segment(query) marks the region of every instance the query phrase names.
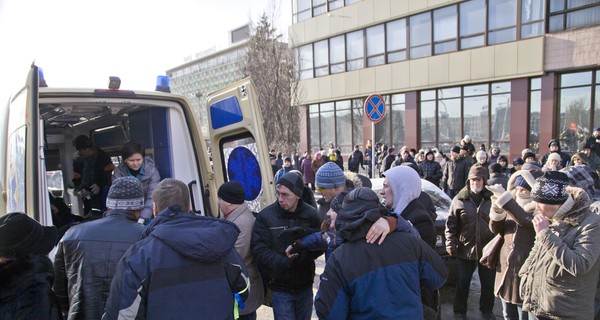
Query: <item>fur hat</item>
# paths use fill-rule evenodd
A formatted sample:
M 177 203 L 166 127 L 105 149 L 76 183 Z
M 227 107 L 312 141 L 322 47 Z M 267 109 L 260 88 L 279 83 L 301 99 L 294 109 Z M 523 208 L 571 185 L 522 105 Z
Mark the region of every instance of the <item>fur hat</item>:
M 338 165 L 333 162 L 327 162 L 318 169 L 316 173 L 315 182 L 316 186 L 322 188 L 328 189 L 332 189 L 346 184 L 346 179 L 342 170 Z
M 241 204 L 245 202 L 246 196 L 245 191 L 241 183 L 237 181 L 229 181 L 222 184 L 219 188 L 217 193 L 218 197 L 227 202 L 233 204 Z
M 303 181 L 301 176 L 300 176 L 295 172 L 289 172 L 285 174 L 278 180 L 277 185 L 282 185 L 286 187 L 292 191 L 293 193 L 299 197 L 302 197 L 302 195 L 304 187 Z
M 43 226 L 26 214 L 18 212 L 13 212 L 0 217 L 0 257 L 8 257 L 12 258 L 30 254 L 37 255 L 46 255 L 51 251 L 58 241 L 58 232 L 56 227 L 52 226 Z
M 111 209 L 138 210 L 144 208 L 144 192 L 141 184 L 139 180 L 132 176 L 127 176 L 115 179 L 110 187 L 106 201 L 106 207 Z
M 546 171 L 543 176 L 537 178 L 535 183 L 531 190 L 532 198 L 535 201 L 539 203 L 550 204 L 562 204 L 568 199 L 568 194 L 566 189 L 569 183 L 568 177 L 565 173 L 557 171 Z
M 469 169 L 468 179 L 478 178 L 482 178 L 485 182 L 487 179 L 488 173 L 486 168 L 480 165 L 476 164 L 476 165 L 471 166 L 470 171 Z

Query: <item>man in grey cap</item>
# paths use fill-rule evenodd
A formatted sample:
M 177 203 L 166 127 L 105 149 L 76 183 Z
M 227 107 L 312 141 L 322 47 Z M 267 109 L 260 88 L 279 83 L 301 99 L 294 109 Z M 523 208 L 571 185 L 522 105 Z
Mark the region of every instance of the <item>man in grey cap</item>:
M 144 228 L 142 224 L 137 223 L 144 205 L 144 192 L 140 182 L 136 177 L 128 176 L 115 179 L 109 191 L 106 204 L 109 209 L 104 218 L 73 226 L 67 231 L 59 243 L 54 263 L 56 279 L 53 287 L 64 313 L 69 315 L 68 319 L 101 319 L 111 283 L 117 263 L 129 247 L 140 239 Z
M 253 252 L 262 275 L 272 293 L 272 305 L 275 318 L 307 320 L 311 318 L 313 296 L 312 287 L 315 274 L 315 265 L 314 260 L 324 252 L 303 250 L 299 253 L 286 254 L 286 249 L 295 239 L 284 238 L 280 236 L 284 229 L 296 227 L 319 230 L 321 222 L 315 209 L 301 200 L 304 185 L 301 176 L 291 171 L 282 176 L 276 185 L 277 201 L 265 208 L 258 214 L 253 229 L 252 238 Z

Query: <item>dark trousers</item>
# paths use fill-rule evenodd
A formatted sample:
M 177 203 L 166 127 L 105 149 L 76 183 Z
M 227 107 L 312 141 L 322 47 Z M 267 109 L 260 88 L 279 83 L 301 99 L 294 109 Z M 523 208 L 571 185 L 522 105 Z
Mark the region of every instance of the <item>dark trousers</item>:
M 467 260 L 458 258 L 458 275 L 455 293 L 453 311 L 456 313 L 466 313 L 468 308 L 467 307 L 470 285 L 474 271 L 477 268 L 481 287 L 481 292 L 479 304 L 479 308 L 482 313 L 492 313 L 495 299 L 493 291 L 496 272 L 481 265 L 475 260 Z

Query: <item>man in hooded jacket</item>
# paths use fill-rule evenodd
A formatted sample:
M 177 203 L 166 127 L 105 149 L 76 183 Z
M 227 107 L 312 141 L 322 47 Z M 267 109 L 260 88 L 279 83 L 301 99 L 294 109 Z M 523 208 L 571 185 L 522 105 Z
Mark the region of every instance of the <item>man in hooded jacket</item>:
M 416 237 L 405 232 L 394 232 L 389 234 L 385 242 L 376 246 L 369 245 L 365 239 L 369 229 L 386 209 L 381 207 L 378 197 L 372 190 L 362 187 L 352 191 L 344 198 L 340 212 L 335 219 L 336 230 L 345 242 L 333 252 L 321 277 L 319 288 L 315 301 L 315 309 L 319 319 L 349 319 L 353 318 L 372 319 L 424 319 L 420 296 L 422 286 L 430 290 L 439 289 L 446 280 L 447 270 L 439 256 L 426 244 Z
M 142 239 L 130 248 L 119 262 L 111 287 L 103 319 L 234 319 L 237 312 L 233 302 L 242 301 L 248 296 L 248 276 L 243 261 L 234 247 L 240 231 L 234 223 L 209 217 L 195 215 L 189 212 L 190 197 L 187 185 L 180 180 L 168 178 L 159 183 L 152 195 L 154 218 L 143 232 Z

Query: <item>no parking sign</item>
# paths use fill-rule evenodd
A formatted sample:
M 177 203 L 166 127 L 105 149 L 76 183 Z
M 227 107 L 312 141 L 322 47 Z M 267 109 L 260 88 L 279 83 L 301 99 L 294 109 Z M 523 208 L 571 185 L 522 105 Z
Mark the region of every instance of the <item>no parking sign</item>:
M 363 109 L 368 118 L 374 123 L 380 122 L 384 117 L 386 112 L 385 101 L 381 95 L 377 94 L 373 94 L 368 96 L 363 105 Z

